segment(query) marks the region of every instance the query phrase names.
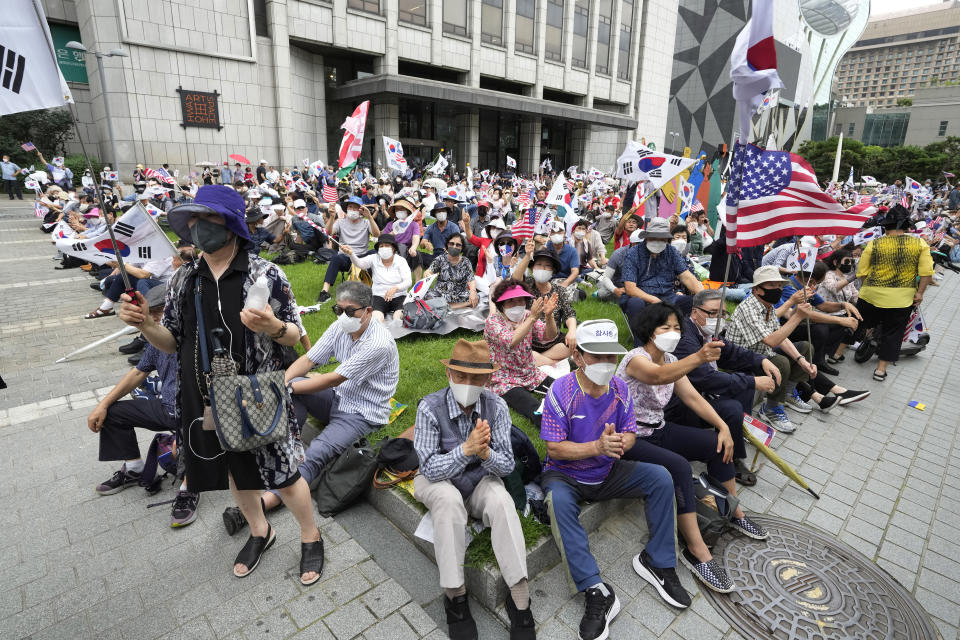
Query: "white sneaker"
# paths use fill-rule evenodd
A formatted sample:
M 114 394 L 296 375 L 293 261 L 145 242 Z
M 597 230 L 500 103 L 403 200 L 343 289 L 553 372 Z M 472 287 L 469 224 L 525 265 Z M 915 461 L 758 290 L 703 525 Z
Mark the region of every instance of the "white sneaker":
M 813 407 L 802 399 L 795 387 L 791 394 L 787 395 L 785 399 L 785 405 L 794 410 L 800 413 L 812 413 Z

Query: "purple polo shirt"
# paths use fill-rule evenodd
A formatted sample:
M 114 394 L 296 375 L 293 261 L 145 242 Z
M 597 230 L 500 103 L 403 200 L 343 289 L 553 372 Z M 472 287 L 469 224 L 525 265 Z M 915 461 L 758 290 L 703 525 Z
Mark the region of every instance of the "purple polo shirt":
M 582 391 L 575 371 L 556 380 L 551 387 L 545 399 L 541 425 L 541 439 L 548 442 L 570 441 L 580 443 L 598 440 L 606 423 L 613 423 L 618 433 L 636 433 L 633 402 L 625 382 L 616 376 L 612 379 L 607 393 L 597 399 Z M 609 473 L 615 459 L 607 456 L 596 456 L 580 460 L 553 460 L 548 454 L 544 466 L 545 471 L 559 471 L 584 484 L 598 484 L 604 481 Z

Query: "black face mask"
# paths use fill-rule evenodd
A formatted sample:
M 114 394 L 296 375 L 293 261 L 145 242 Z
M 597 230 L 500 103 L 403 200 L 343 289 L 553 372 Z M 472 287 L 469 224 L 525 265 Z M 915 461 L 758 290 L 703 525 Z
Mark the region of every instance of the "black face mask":
M 461 251 L 462 251 L 460 247 L 452 247 L 452 246 L 447 249 L 448 254 L 452 257 L 457 257 L 461 255 Z
M 781 287 L 776 289 L 763 289 L 763 294 L 759 297 L 766 302 L 773 304 L 779 301 L 782 296 L 783 290 Z
M 842 273 L 848 273 L 852 271 L 854 265 L 849 263 L 842 263 L 838 266 L 838 270 Z
M 224 225 L 219 225 L 204 218 L 198 218 L 197 221 L 191 229 L 191 238 L 193 243 L 198 249 L 208 253 L 215 252 L 224 247 L 227 243 L 229 239 L 229 233 L 227 229 Z

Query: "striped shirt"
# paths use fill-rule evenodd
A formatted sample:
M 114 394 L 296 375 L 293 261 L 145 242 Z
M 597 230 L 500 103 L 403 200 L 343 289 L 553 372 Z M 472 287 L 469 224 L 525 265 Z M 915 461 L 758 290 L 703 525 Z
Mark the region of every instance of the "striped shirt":
M 429 403 L 421 401 L 418 406 L 414 434 L 414 447 L 421 462 L 419 472 L 432 482 L 438 482 L 459 476 L 471 463 L 479 462 L 481 467 L 491 474 L 501 477 L 509 476 L 515 465 L 511 442 L 511 419 L 508 407 L 504 401 L 487 390 L 482 391 L 496 408 L 492 415 L 481 415 L 479 400 L 473 407 L 468 417 L 447 388 L 433 393 L 444 394 L 443 403 L 450 420 L 457 424 L 461 445 L 445 453 L 441 452 L 441 435 L 439 419 L 429 407 Z M 476 456 L 464 455 L 462 445 L 476 426 L 478 419 L 486 419 L 490 427 L 490 455 L 485 461 Z
M 346 413 L 356 413 L 372 424 L 386 424 L 390 414 L 390 401 L 396 390 L 399 378 L 399 357 L 394 338 L 381 322 L 371 320 L 363 334 L 356 341 L 340 327 L 339 321 L 331 324 L 312 348 L 307 352 L 307 357 L 318 366 L 326 365 L 332 357 L 340 363 L 334 372 L 348 379 L 335 388 L 338 400 L 338 409 Z

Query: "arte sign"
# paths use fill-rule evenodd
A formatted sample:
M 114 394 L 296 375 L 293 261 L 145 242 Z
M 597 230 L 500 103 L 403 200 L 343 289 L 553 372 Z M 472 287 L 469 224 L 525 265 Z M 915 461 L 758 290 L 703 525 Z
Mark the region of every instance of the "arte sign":
M 203 92 L 183 89 L 178 86 L 177 91 L 180 95 L 182 111 L 182 121 L 181 126 L 185 128 L 190 126 L 197 127 L 223 129 L 219 119 L 218 92 Z

